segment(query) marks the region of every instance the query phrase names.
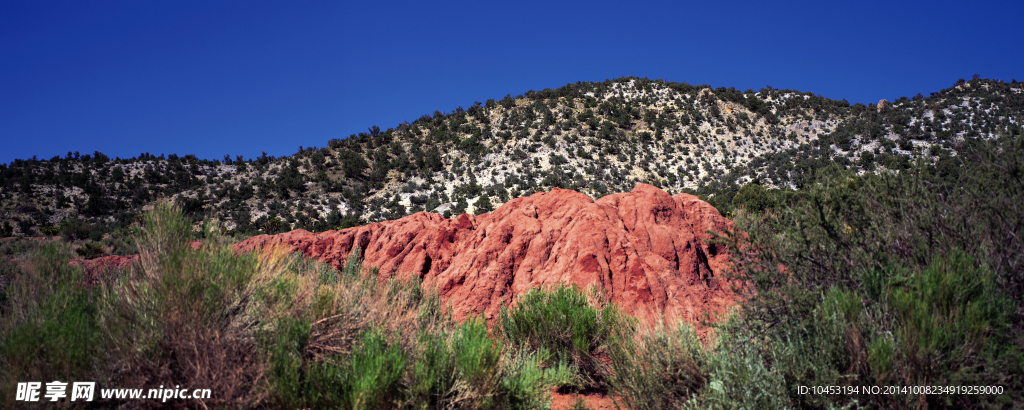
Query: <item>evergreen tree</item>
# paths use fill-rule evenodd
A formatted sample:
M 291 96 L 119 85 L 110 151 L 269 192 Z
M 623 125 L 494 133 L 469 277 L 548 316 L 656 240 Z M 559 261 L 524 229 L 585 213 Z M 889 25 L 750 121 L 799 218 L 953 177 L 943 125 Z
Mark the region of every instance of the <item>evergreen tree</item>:
M 476 212 L 474 213 L 478 215 L 481 214 L 491 212 L 494 208 L 487 194 L 482 194 L 478 199 L 475 204 Z

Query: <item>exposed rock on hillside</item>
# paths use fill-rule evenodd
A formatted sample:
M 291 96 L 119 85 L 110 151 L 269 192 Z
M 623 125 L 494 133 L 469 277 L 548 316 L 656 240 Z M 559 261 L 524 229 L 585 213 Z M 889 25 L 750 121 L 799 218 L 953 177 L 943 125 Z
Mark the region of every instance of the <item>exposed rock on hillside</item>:
M 114 255 L 106 256 L 90 259 L 74 259 L 68 262 L 72 266 L 81 266 L 85 271 L 87 280 L 91 280 L 104 273 L 122 270 L 132 265 L 141 261 L 141 256 L 137 254 L 124 256 Z M 194 250 L 198 249 L 203 245 L 202 242 L 193 240 L 189 244 L 190 248 Z
M 111 256 L 106 256 L 87 260 L 79 259 L 73 259 L 68 263 L 72 266 L 80 266 L 84 269 L 86 277 L 86 281 L 90 282 L 107 273 L 124 269 L 133 264 L 137 263 L 140 259 L 140 255 L 134 255 L 122 256 L 115 255 Z
M 418 274 L 425 287 L 438 287 L 443 298 L 450 302 L 458 320 L 479 312 L 489 319 L 494 318 L 501 308 L 532 287 L 565 283 L 598 288 L 631 315 L 653 318 L 663 311 L 668 318 L 698 319 L 703 312 L 721 312 L 736 300 L 723 274 L 728 255 L 707 243 L 707 230 L 719 231 L 733 224 L 708 204 L 689 194 L 671 195 L 651 185 L 639 184 L 631 192 L 606 196 L 596 201 L 581 193 L 560 189 L 512 200 L 491 213 L 474 216 L 464 214 L 449 220 L 437 214 L 421 212 L 397 220 L 314 234 L 301 229 L 278 235 L 260 235 L 235 245 L 238 251 L 266 250 L 282 244 L 340 268 L 355 246 L 364 249 L 364 267 L 379 266 L 381 278 Z

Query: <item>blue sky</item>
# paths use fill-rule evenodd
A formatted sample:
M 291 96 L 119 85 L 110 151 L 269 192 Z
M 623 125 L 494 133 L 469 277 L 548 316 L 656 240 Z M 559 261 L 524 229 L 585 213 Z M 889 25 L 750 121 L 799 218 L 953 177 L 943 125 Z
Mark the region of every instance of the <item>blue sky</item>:
M 129 157 L 143 152 L 189 154 L 217 160 L 225 155 L 291 155 L 301 146 L 325 146 L 331 138 L 343 138 L 377 124 L 384 129 L 431 112 L 570 83 L 633 76 L 737 88 L 789 88 L 862 103 L 937 91 L 975 73 L 987 78 L 1024 80 L 1024 31 L 1020 30 L 1019 16 L 1024 15 L 1024 2 L 1009 1 L 707 2 L 356 2 L 72 1 L 68 2 L 4 1 L 0 13 L 0 164 L 37 155 L 43 159 L 73 151 Z

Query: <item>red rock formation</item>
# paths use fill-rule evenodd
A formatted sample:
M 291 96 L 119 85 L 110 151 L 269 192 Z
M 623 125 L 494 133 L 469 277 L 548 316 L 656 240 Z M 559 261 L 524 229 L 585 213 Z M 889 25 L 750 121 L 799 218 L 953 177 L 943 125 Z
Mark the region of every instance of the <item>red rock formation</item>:
M 79 259 L 74 259 L 68 262 L 70 266 L 80 266 L 84 269 L 86 277 L 86 282 L 90 283 L 108 273 L 123 269 L 141 260 L 139 255 L 120 256 L 114 255 L 112 256 L 106 256 L 87 260 Z
M 141 260 L 140 254 L 121 256 L 116 255 L 106 256 L 86 260 L 84 259 L 74 259 L 68 262 L 70 266 L 80 266 L 85 270 L 87 280 L 91 281 L 99 275 L 112 271 L 121 270 Z M 189 245 L 192 250 L 198 249 L 202 246 L 202 242 L 198 241 L 190 241 Z
M 140 260 L 140 255 L 134 255 L 122 256 L 114 255 L 112 256 L 107 256 L 86 260 L 75 259 L 69 262 L 73 266 L 83 266 L 87 271 L 92 270 L 113 270 L 122 269 Z
M 442 297 L 451 303 L 457 319 L 482 312 L 489 320 L 520 294 L 534 287 L 563 283 L 598 288 L 628 313 L 641 317 L 656 317 L 661 311 L 669 318 L 698 319 L 703 312 L 721 313 L 736 300 L 722 274 L 728 256 L 708 244 L 706 230 L 720 231 L 733 225 L 711 206 L 689 194 L 671 195 L 653 186 L 640 183 L 632 192 L 606 196 L 596 201 L 578 192 L 560 189 L 512 200 L 493 212 L 476 216 L 464 214 L 452 219 L 423 212 L 392 221 L 315 234 L 302 229 L 278 235 L 260 235 L 235 245 L 238 251 L 264 250 L 284 245 L 339 268 L 356 245 L 364 250 L 364 267 L 379 266 L 382 279 L 396 275 L 419 275 L 425 287 L 438 287 Z

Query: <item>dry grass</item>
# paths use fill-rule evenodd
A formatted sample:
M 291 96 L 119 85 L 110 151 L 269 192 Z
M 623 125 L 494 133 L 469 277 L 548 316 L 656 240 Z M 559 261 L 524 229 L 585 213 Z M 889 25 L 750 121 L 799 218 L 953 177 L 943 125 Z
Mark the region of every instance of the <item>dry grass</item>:
M 437 294 L 423 291 L 417 279 L 381 281 L 375 270 L 365 273 L 356 250 L 341 272 L 280 247 L 261 254 L 236 254 L 226 239 L 206 232 L 203 247 L 191 248 L 192 228 L 176 209 L 164 203 L 146 216 L 145 230 L 137 238 L 141 262 L 87 283 L 81 269 L 68 264 L 72 249 L 50 246 L 25 268 L 13 269 L 5 290 L 12 298 L 0 314 L 0 393 L 13 395 L 14 382 L 28 380 L 96 380 L 100 388 L 152 389 L 159 386 L 210 389 L 214 396 L 207 400 L 177 400 L 165 403 L 150 400 L 102 402 L 98 404 L 135 408 L 164 407 L 213 408 L 462 408 L 529 409 L 549 406 L 551 387 L 580 384 L 580 374 L 566 362 L 558 362 L 548 350 L 517 349 L 491 337 L 483 320 L 477 317 L 457 324 Z
M 149 388 L 161 385 L 211 389 L 216 395 L 204 405 L 213 404 L 244 407 L 258 403 L 264 396 L 260 388 L 264 367 L 257 355 L 253 354 L 257 347 L 251 330 L 258 320 L 248 311 L 260 285 L 283 270 L 282 256 L 260 259 L 249 256 L 237 257 L 228 247 L 206 246 L 194 251 L 189 246 L 190 227 L 168 205 L 161 205 L 147 216 L 147 229 L 138 240 L 141 257 L 138 267 L 118 280 L 104 299 L 105 322 L 113 355 L 119 358 L 118 381 L 122 387 Z

